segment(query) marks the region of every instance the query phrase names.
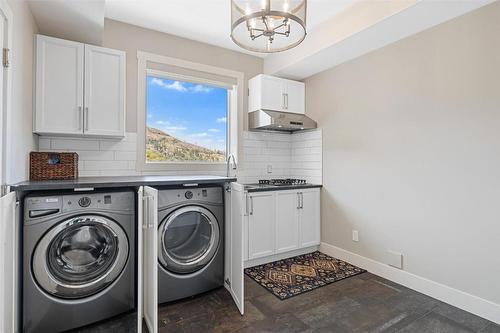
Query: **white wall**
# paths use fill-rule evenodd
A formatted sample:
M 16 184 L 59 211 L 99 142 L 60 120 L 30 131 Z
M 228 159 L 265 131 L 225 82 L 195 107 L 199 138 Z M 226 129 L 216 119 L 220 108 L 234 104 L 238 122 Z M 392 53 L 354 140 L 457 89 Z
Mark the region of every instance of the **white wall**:
M 33 34 L 37 32 L 37 28 L 27 4 L 25 1 L 7 0 L 13 12 L 13 44 L 11 54 L 11 59 L 12 67 L 8 70 L 12 71 L 12 108 L 9 113 L 8 128 L 7 132 L 10 155 L 7 159 L 7 170 L 6 181 L 10 184 L 28 179 L 29 175 L 29 152 L 37 149 L 37 140 L 36 136 L 32 134 L 32 84 L 33 42 Z
M 306 80 L 307 99 L 306 108 L 308 115 L 317 121 L 323 131 L 322 241 L 380 262 L 386 262 L 386 250 L 404 253 L 404 270 L 419 276 L 479 297 L 500 305 L 500 117 L 500 1 L 314 76 Z M 359 243 L 351 241 L 352 229 L 359 230 Z M 500 322 L 500 310 L 496 319 Z
M 137 51 L 143 51 L 165 56 L 176 58 L 241 72 L 245 75 L 245 84 L 244 91 L 247 91 L 246 81 L 256 75 L 262 73 L 263 67 L 263 59 L 253 56 L 215 46 L 160 32 L 112 20 L 106 18 L 104 29 L 103 42 L 102 46 L 125 51 L 127 59 L 126 72 L 127 79 L 126 92 L 126 130 L 130 132 L 137 132 Z M 247 97 L 245 93 L 243 104 L 243 110 L 239 110 L 239 116 L 244 117 L 242 124 L 246 124 Z M 243 125 L 240 131 L 247 127 Z

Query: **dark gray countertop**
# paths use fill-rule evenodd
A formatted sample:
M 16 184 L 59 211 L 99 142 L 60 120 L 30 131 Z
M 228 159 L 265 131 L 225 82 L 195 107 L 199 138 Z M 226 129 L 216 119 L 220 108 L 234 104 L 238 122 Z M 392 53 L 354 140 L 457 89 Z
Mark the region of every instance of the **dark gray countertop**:
M 84 177 L 73 180 L 34 181 L 27 181 L 11 185 L 12 191 L 27 191 L 50 190 L 72 189 L 79 188 L 101 188 L 120 187 L 153 186 L 193 185 L 194 184 L 219 184 L 227 182 L 234 182 L 237 178 L 214 176 L 208 176 L 203 175 L 199 176 L 139 176 L 93 177 Z
M 260 186 L 253 184 L 246 184 L 244 189 L 248 192 L 259 192 L 270 191 L 291 190 L 301 189 L 314 188 L 321 188 L 322 186 L 323 185 L 317 184 L 308 184 L 300 185 L 278 186 L 270 186 L 268 185 Z

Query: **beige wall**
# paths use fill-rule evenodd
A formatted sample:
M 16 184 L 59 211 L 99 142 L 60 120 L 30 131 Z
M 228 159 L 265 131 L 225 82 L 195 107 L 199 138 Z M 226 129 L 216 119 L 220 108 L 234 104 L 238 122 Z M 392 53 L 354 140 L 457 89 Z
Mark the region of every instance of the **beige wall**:
M 32 80 L 33 72 L 32 68 L 33 58 L 33 34 L 38 31 L 31 13 L 25 1 L 12 0 L 8 0 L 8 3 L 11 8 L 13 15 L 13 42 L 11 56 L 12 61 L 12 66 L 10 70 L 12 74 L 12 107 L 9 113 L 8 128 L 7 136 L 8 134 L 9 155 L 7 159 L 7 183 L 13 183 L 25 180 L 29 178 L 29 152 L 33 150 L 37 150 L 37 140 L 36 136 L 32 134 Z
M 306 108 L 308 115 L 317 120 L 323 131 L 322 241 L 385 263 L 387 249 L 404 253 L 404 270 L 500 304 L 500 155 L 500 2 L 493 4 L 314 76 L 306 80 L 307 97 Z M 359 243 L 351 242 L 351 229 L 359 230 Z
M 225 49 L 215 46 L 143 28 L 112 20 L 105 19 L 103 46 L 126 51 L 127 59 L 127 85 L 126 92 L 127 122 L 126 131 L 131 132 L 137 132 L 137 54 L 138 50 L 224 68 L 243 72 L 245 76 L 245 81 L 258 74 L 262 73 L 264 61 L 260 58 Z M 241 112 L 242 116 L 246 114 L 247 106 L 246 94 L 245 93 L 244 108 Z M 244 91 L 248 91 L 246 85 Z

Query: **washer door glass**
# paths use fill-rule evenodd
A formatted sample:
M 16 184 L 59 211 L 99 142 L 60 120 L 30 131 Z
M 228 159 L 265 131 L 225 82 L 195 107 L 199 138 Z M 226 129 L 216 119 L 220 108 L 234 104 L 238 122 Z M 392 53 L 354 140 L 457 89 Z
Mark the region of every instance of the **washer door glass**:
M 50 294 L 64 298 L 78 298 L 92 295 L 108 286 L 119 274 L 125 265 L 128 254 L 128 241 L 122 228 L 112 220 L 98 216 L 81 216 L 64 222 L 51 229 L 41 240 L 37 246 L 33 260 L 33 272 L 38 283 Z
M 166 217 L 159 226 L 159 238 L 160 254 L 159 259 L 164 268 L 172 272 L 182 274 L 192 273 L 203 268 L 213 257 L 216 254 L 220 239 L 218 222 L 213 214 L 208 210 L 202 207 L 196 206 L 185 206 L 175 211 Z

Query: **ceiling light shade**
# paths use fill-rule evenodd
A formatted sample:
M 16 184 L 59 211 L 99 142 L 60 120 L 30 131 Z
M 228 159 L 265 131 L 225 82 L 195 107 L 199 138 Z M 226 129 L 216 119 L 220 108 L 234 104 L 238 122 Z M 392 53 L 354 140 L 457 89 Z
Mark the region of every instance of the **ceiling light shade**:
M 234 42 L 241 47 L 250 51 L 266 53 L 280 52 L 295 47 L 303 41 L 306 35 L 306 24 L 307 0 L 231 0 L 231 37 Z

